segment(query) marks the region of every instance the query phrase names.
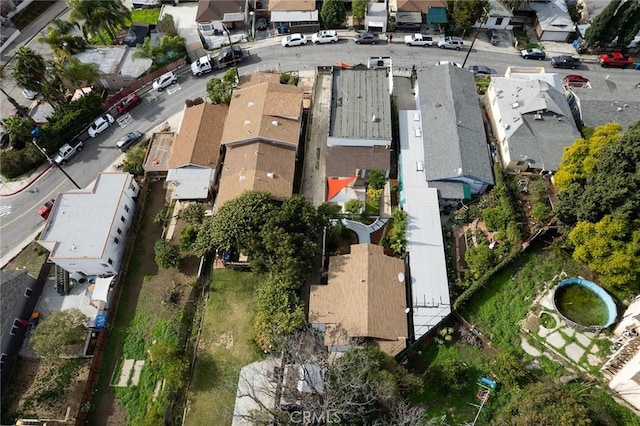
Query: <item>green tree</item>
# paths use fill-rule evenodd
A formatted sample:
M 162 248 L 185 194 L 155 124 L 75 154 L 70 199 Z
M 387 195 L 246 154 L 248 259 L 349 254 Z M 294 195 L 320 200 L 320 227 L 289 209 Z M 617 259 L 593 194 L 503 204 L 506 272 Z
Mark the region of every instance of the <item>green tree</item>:
M 638 2 L 628 1 L 622 4 L 617 14 L 621 17 L 618 20 L 617 45 L 626 47 L 634 38 L 640 31 L 640 5 Z
M 109 44 L 101 32 L 102 29 L 107 33 L 111 40 L 116 40 L 117 30 L 130 21 L 130 12 L 120 0 L 67 0 L 67 5 L 71 11 L 69 17 L 72 23 L 83 21 L 82 28 L 84 35 L 88 39 L 90 35 L 95 34 L 99 37 L 103 44 Z
M 386 183 L 386 179 L 383 172 L 378 170 L 372 170 L 369 172 L 368 183 L 369 186 L 376 190 L 383 190 Z
M 30 48 L 25 46 L 21 46 L 16 53 L 12 70 L 12 76 L 18 86 L 38 93 L 43 93 L 43 86 L 47 81 L 47 64 L 43 57 Z
M 346 8 L 343 0 L 325 0 L 322 5 L 320 14 L 324 25 L 330 28 L 334 28 L 343 25 L 345 21 L 346 17 Z
M 148 348 L 149 364 L 152 369 L 161 375 L 164 380 L 164 385 L 168 387 L 168 391 L 176 391 L 183 387 L 189 367 L 189 361 L 184 355 L 180 355 L 178 346 L 174 341 L 167 339 L 158 339 Z
M 480 246 L 468 248 L 465 252 L 465 260 L 470 270 L 472 276 L 477 279 L 481 277 L 496 265 L 496 259 L 494 251 L 485 244 L 478 245 Z
M 435 386 L 442 392 L 448 395 L 459 395 L 471 382 L 471 376 L 469 368 L 460 361 L 452 359 L 445 359 L 430 366 L 426 372 L 425 383 L 430 386 Z
M 167 269 L 177 267 L 180 259 L 178 248 L 174 245 L 164 239 L 160 239 L 156 241 L 154 246 L 155 256 L 155 260 L 158 266 L 162 268 Z
M 396 207 L 392 212 L 392 225 L 389 239 L 391 248 L 396 256 L 400 256 L 404 254 L 406 250 L 406 229 L 408 222 L 408 217 L 406 212 Z
M 617 27 L 616 22 L 616 13 L 621 4 L 622 0 L 611 0 L 608 4 L 598 15 L 592 19 L 590 27 L 586 30 L 585 39 L 589 44 L 603 44 L 610 43 L 616 36 Z
M 352 5 L 352 13 L 354 18 L 358 24 L 362 24 L 364 22 L 367 6 L 369 2 L 368 0 L 353 0 Z
M 198 230 L 192 225 L 186 225 L 180 233 L 180 249 L 183 251 L 190 251 L 192 248 L 196 240 L 198 234 Z
M 229 104 L 231 100 L 231 97 L 233 89 L 233 85 L 219 78 L 214 77 L 208 81 L 206 88 L 208 96 L 213 104 Z
M 450 13 L 453 18 L 455 25 L 465 33 L 471 29 L 475 23 L 485 15 L 485 10 L 489 10 L 489 0 L 449 0 L 448 7 Z
M 514 388 L 523 384 L 527 380 L 528 372 L 523 364 L 520 357 L 512 352 L 508 351 L 502 351 L 491 361 L 491 371 L 496 377 L 498 382 L 510 388 Z
M 576 400 L 570 391 L 545 383 L 535 383 L 513 394 L 509 403 L 500 408 L 497 414 L 493 419 L 493 423 L 508 426 L 552 425 L 563 426 L 585 426 L 591 424 L 588 414 L 588 410 L 582 402 Z
M 192 226 L 197 227 L 202 224 L 204 218 L 206 207 L 201 203 L 191 203 L 181 210 L 179 214 L 182 219 L 187 223 Z
M 84 63 L 75 57 L 71 57 L 67 61 L 61 68 L 60 73 L 62 77 L 69 81 L 69 82 L 74 89 L 79 89 L 84 87 L 91 86 L 97 81 L 101 74 L 99 70 L 99 65 L 95 63 Z
M 177 29 L 173 15 L 166 13 L 157 21 L 156 28 L 159 31 L 170 36 L 174 36 L 178 35 Z
M 123 161 L 123 171 L 129 173 L 133 174 L 135 176 L 143 176 L 145 172 L 143 168 L 144 160 L 146 153 L 146 147 L 140 146 L 135 146 L 128 151 L 124 160 Z
M 9 139 L 12 147 L 17 150 L 23 149 L 27 143 L 29 143 L 32 139 L 31 133 L 34 128 L 34 122 L 29 116 L 29 118 L 16 115 L 7 117 L 2 120 L 1 125 L 9 136 Z
M 355 198 L 357 199 L 352 199 L 348 200 L 345 204 L 345 212 L 350 214 L 352 219 L 353 219 L 355 215 L 359 214 L 362 210 L 362 203 L 359 199 Z
M 83 51 L 86 45 L 86 41 L 81 37 L 77 37 L 69 33 L 75 28 L 80 28 L 77 24 L 56 18 L 52 20 L 45 33 L 38 38 L 39 42 L 49 45 L 54 55 L 58 61 L 69 58 L 74 54 Z
M 199 227 L 195 241 L 192 244 L 190 249 L 196 256 L 201 257 L 214 253 L 218 247 L 215 240 L 211 237 L 217 232 L 218 225 L 213 217 L 208 217 L 203 220 L 203 224 Z
M 52 312 L 49 316 L 40 322 L 38 326 L 32 333 L 30 339 L 34 349 L 39 355 L 45 358 L 52 358 L 76 354 L 82 349 L 82 345 L 87 334 L 87 329 L 85 325 L 87 321 L 87 317 L 77 308 Z

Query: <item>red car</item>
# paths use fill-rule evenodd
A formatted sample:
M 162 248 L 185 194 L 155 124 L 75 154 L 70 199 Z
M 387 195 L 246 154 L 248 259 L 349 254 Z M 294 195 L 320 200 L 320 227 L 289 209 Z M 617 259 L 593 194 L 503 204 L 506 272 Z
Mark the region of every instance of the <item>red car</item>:
M 585 86 L 588 82 L 589 84 L 589 79 L 580 75 L 574 74 L 569 74 L 563 78 L 564 83 L 570 86 L 581 87 Z
M 135 93 L 131 93 L 124 98 L 116 107 L 118 114 L 122 114 L 128 111 L 142 102 L 142 99 Z
M 51 199 L 37 209 L 37 214 L 43 218 L 45 220 L 47 220 L 54 205 L 55 201 L 55 199 Z
M 623 68 L 633 65 L 633 59 L 629 56 L 618 52 L 614 52 L 609 54 L 601 54 L 598 59 L 598 61 L 602 67 L 618 67 Z

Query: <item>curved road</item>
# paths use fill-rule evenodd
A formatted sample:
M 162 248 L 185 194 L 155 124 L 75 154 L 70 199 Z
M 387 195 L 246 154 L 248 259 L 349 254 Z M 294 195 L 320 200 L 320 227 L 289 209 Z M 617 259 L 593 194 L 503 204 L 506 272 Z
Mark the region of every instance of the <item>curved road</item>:
M 270 39 L 248 46 L 252 52 L 251 60 L 239 68 L 240 74 L 248 74 L 256 71 L 273 70 L 286 71 L 311 70 L 320 65 L 331 65 L 340 61 L 353 65 L 366 62 L 369 56 L 392 56 L 394 68 L 421 67 L 445 60 L 463 63 L 467 51 L 444 50 L 436 48 L 409 47 L 401 43 L 399 34 L 393 44 L 357 45 L 345 38 L 335 45 L 312 45 L 284 48 L 279 45 L 279 39 Z M 206 83 L 211 76 L 220 76 L 223 71 L 199 78 L 193 77 L 186 68 L 174 90 L 160 92 L 151 91 L 143 95 L 143 103 L 131 111 L 132 121 L 124 127 L 114 125 L 94 139 L 87 141 L 83 150 L 64 167 L 67 172 L 81 187 L 87 187 L 95 178 L 99 171 L 112 169 L 111 165 L 122 155 L 115 145 L 116 141 L 126 133 L 136 129 L 146 133 L 183 109 L 185 100 L 206 95 Z M 4 265 L 35 237 L 43 225 L 43 220 L 34 212 L 38 207 L 61 191 L 73 190 L 73 186 L 57 168 L 52 168 L 26 189 L 13 196 L 2 197 L 0 208 L 0 266 Z M 547 61 L 524 61 L 514 49 L 506 47 L 503 51 L 489 50 L 480 50 L 473 48 L 466 65 L 479 64 L 488 65 L 502 74 L 508 65 L 543 66 L 549 71 L 554 71 Z M 603 69 L 596 64 L 588 64 L 578 71 L 556 70 L 561 75 L 576 72 L 593 80 L 609 78 L 616 81 L 619 85 L 633 87 L 639 78 L 639 73 L 633 70 Z

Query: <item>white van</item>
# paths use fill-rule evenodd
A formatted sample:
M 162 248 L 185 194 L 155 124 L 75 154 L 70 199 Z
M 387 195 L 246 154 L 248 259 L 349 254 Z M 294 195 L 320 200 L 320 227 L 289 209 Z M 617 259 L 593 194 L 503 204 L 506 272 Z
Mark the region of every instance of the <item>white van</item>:
M 443 48 L 459 50 L 464 46 L 462 38 L 458 37 L 443 37 L 438 40 L 438 46 L 439 48 Z

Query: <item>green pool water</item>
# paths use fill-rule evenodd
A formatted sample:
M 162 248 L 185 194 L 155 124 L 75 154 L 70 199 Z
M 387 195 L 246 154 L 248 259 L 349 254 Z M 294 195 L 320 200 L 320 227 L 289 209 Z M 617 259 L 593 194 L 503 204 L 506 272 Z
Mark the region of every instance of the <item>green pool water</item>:
M 581 285 L 575 284 L 570 284 L 561 287 L 556 290 L 555 299 L 557 309 L 565 316 L 569 319 L 579 324 L 586 326 L 602 326 L 606 324 L 608 319 L 608 311 L 605 302 L 593 292 L 589 289 Z

